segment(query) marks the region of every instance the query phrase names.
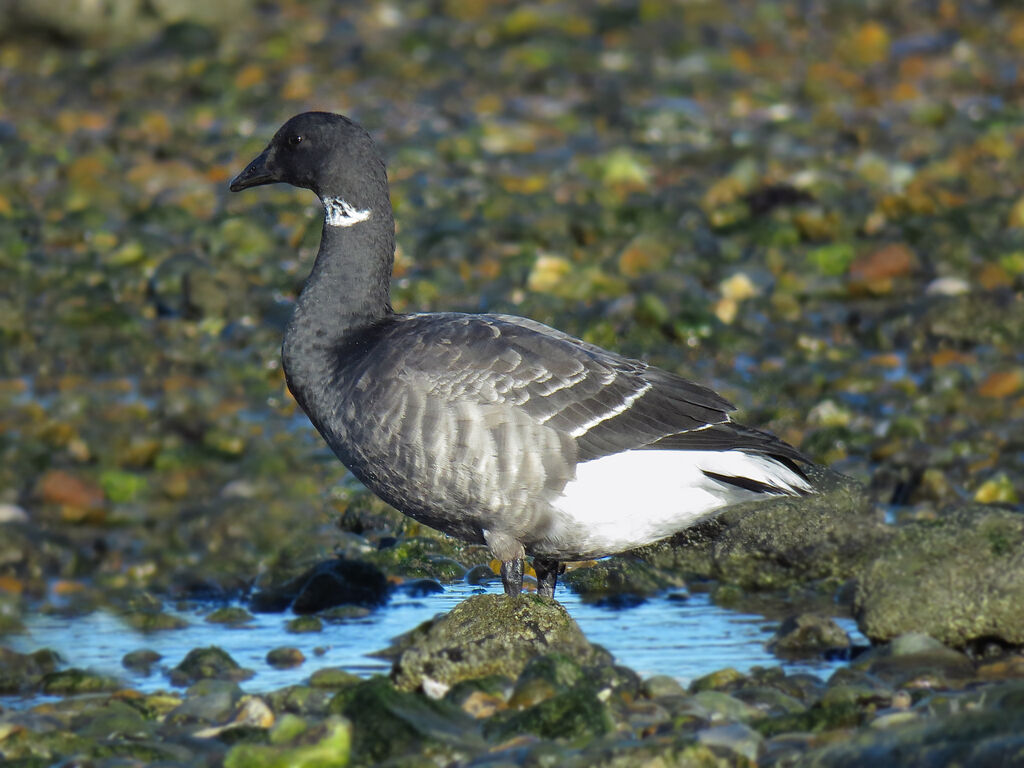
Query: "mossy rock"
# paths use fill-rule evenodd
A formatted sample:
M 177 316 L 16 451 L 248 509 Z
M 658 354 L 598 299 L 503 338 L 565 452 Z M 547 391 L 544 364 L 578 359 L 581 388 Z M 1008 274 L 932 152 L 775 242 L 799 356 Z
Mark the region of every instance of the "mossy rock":
M 475 721 L 451 702 L 434 700 L 422 695 L 399 690 L 386 678 L 377 676 L 336 693 L 329 706 L 330 713 L 343 715 L 353 723 L 353 760 L 356 765 L 376 765 L 399 755 L 415 755 L 425 758 L 433 758 L 443 764 L 451 763 L 461 756 L 477 753 L 483 746 Z
M 999 508 L 972 506 L 949 512 L 934 521 L 911 523 L 900 528 L 890 544 L 877 554 L 861 575 L 855 597 L 855 609 L 861 631 L 875 642 L 885 642 L 907 632 L 923 632 L 949 646 L 961 649 L 975 641 L 995 639 L 1009 645 L 1024 645 L 1024 515 Z
M 516 679 L 531 659 L 553 651 L 562 653 L 585 665 L 609 659 L 607 652 L 590 644 L 563 606 L 550 599 L 524 594 L 512 598 L 502 595 L 478 595 L 465 600 L 447 614 L 422 625 L 407 638 L 394 663 L 392 678 L 401 690 L 416 690 L 426 678 L 449 686 L 463 680 L 496 674 Z
M 52 672 L 44 676 L 40 685 L 42 691 L 47 694 L 64 696 L 88 693 L 110 692 L 122 687 L 123 683 L 116 678 L 77 668 L 71 668 L 64 670 Z
M 484 726 L 484 734 L 492 740 L 499 741 L 524 733 L 531 733 L 546 739 L 562 739 L 586 741 L 606 735 L 614 728 L 609 708 L 600 700 L 596 687 L 591 685 L 579 685 L 555 695 L 525 710 L 504 712 L 494 716 Z
M 1024 740 L 1020 735 L 1024 722 L 1024 712 L 987 711 L 963 711 L 954 716 L 931 718 L 883 729 L 866 728 L 848 740 L 805 753 L 799 761 L 801 768 L 851 768 L 867 765 L 912 765 L 921 766 L 958 765 L 987 768 L 1020 764 L 1024 756 Z
M 22 654 L 4 647 L 0 647 L 0 694 L 13 694 L 30 689 L 37 684 L 41 677 L 54 673 L 60 660 L 56 653 L 48 649 L 43 649 L 30 654 Z
M 820 493 L 802 497 L 782 497 L 730 507 L 713 520 L 682 533 L 663 543 L 639 550 L 637 554 L 663 569 L 673 568 L 688 575 L 715 579 L 747 589 L 783 589 L 810 581 L 823 580 L 838 583 L 853 577 L 870 560 L 891 534 L 859 484 L 827 470 L 816 469 L 812 477 Z
M 247 679 L 253 675 L 252 670 L 240 667 L 228 653 L 216 646 L 211 646 L 206 648 L 196 648 L 189 652 L 179 665 L 170 672 L 171 682 L 176 685 L 186 685 L 197 680 L 212 679 L 235 681 Z
M 349 764 L 349 754 L 351 742 L 351 724 L 342 718 L 334 716 L 313 726 L 284 733 L 285 728 L 277 727 L 271 734 L 271 740 L 275 743 L 268 745 L 238 744 L 229 751 L 224 760 L 224 768 L 342 768 Z M 289 726 L 287 719 L 282 725 Z
M 677 573 L 665 572 L 638 558 L 627 556 L 620 556 L 601 561 L 591 566 L 573 569 L 565 574 L 560 581 L 587 600 L 611 603 L 642 599 L 666 589 L 685 587 L 685 582 Z

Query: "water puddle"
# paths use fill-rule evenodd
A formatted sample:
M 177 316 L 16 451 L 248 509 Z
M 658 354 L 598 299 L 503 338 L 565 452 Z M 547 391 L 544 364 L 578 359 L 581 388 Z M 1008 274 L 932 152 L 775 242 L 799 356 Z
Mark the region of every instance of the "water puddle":
M 248 692 L 263 692 L 302 682 L 319 667 L 337 666 L 363 676 L 389 671 L 390 662 L 365 655 L 387 646 L 392 639 L 475 594 L 500 591 L 500 585 L 485 587 L 457 584 L 446 586 L 445 593 L 416 597 L 396 593 L 387 606 L 362 618 L 324 624 L 323 632 L 302 634 L 287 633 L 285 626 L 292 614 L 257 614 L 247 626 L 231 628 L 203 621 L 206 613 L 220 605 L 198 604 L 190 610 L 171 611 L 190 622 L 187 628 L 145 634 L 129 628 L 114 615 L 101 611 L 72 619 L 47 614 L 27 617 L 27 633 L 6 639 L 10 647 L 22 653 L 47 647 L 58 652 L 67 664 L 121 677 L 132 687 L 148 692 L 171 687 L 163 671 L 177 665 L 192 648 L 216 645 L 228 652 L 240 665 L 256 673 L 241 685 Z M 657 673 L 671 676 L 683 683 L 727 666 L 745 672 L 756 666 L 781 666 L 788 672 L 809 672 L 825 679 L 846 662 L 839 660 L 780 661 L 763 647 L 778 623 L 761 616 L 736 612 L 713 605 L 706 594 L 696 593 L 681 601 L 663 595 L 629 607 L 604 607 L 582 602 L 578 596 L 561 590 L 558 596 L 588 638 L 612 651 L 617 661 L 646 677 Z M 120 663 L 126 653 L 143 648 L 155 649 L 164 659 L 147 678 L 131 674 Z M 266 663 L 266 652 L 281 645 L 300 649 L 307 662 L 292 669 L 275 669 Z M 851 619 L 836 619 L 857 643 L 867 644 Z M 15 704 L 14 700 L 2 699 L 5 705 Z

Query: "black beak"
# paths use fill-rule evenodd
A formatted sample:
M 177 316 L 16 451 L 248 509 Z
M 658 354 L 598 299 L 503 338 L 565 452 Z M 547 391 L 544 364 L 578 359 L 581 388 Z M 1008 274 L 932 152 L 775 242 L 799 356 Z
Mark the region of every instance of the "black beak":
M 247 188 L 273 183 L 280 181 L 267 167 L 268 155 L 270 151 L 269 147 L 258 156 L 239 174 L 232 180 L 229 187 L 231 191 L 237 192 Z

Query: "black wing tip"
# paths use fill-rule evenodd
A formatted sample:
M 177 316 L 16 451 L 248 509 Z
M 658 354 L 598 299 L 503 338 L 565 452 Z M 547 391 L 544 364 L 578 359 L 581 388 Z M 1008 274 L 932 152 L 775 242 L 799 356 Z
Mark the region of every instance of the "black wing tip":
M 701 470 L 703 474 L 709 478 L 718 482 L 752 492 L 767 494 L 775 496 L 783 495 L 790 496 L 808 496 L 814 491 L 810 487 L 806 489 L 794 486 L 786 488 L 743 476 L 726 475 L 707 470 Z M 809 483 L 808 479 L 804 473 L 794 465 L 790 464 L 788 460 L 779 461 L 796 473 L 796 474 Z M 778 461 L 778 457 L 770 457 Z

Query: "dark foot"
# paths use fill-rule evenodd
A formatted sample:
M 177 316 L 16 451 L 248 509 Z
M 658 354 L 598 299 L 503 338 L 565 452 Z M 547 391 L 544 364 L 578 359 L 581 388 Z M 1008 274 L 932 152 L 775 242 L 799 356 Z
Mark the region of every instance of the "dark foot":
M 539 596 L 554 598 L 554 593 L 558 575 L 564 573 L 565 565 L 556 560 L 534 557 L 533 564 L 537 577 L 538 583 L 538 592 Z
M 503 561 L 501 567 L 501 577 L 506 595 L 513 596 L 519 595 L 522 591 L 524 562 L 522 558 L 518 558 L 510 561 Z

